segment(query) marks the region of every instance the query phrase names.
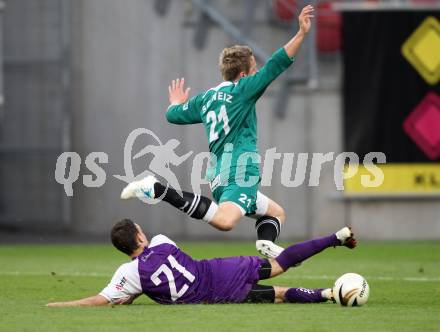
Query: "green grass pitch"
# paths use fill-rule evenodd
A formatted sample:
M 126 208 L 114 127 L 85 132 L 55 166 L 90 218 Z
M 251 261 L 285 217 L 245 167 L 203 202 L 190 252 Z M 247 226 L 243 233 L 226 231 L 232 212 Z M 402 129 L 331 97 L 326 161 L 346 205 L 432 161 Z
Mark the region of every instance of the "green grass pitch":
M 49 308 L 44 306 L 46 302 L 75 299 L 96 294 L 106 285 L 114 271 L 126 258 L 108 245 L 22 245 L 0 246 L 0 280 L 2 287 L 0 294 L 0 331 L 229 331 L 393 331 L 440 331 L 440 242 L 365 243 L 361 241 L 360 246 L 352 251 L 345 248 L 328 249 L 285 274 L 266 283 L 287 286 L 321 287 L 331 286 L 336 277 L 346 272 L 356 272 L 365 276 L 369 282 L 371 290 L 369 302 L 365 307 L 349 308 L 341 307 L 331 303 L 302 305 L 298 304 L 274 304 L 192 305 L 164 306 L 155 304 L 143 295 L 132 306 L 123 306 L 91 308 Z M 237 243 L 184 243 L 180 246 L 195 258 L 242 255 L 254 255 L 253 243 L 249 242 Z

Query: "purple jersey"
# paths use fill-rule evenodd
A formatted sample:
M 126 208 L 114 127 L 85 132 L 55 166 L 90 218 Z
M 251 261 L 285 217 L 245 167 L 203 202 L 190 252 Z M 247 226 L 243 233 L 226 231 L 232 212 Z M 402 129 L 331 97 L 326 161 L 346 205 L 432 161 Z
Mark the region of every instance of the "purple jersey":
M 137 293 L 144 293 L 156 302 L 163 304 L 227 303 L 239 303 L 245 299 L 252 286 L 259 281 L 258 271 L 263 261 L 261 258 L 249 256 L 211 259 L 198 261 L 193 259 L 182 251 L 167 236 L 159 235 L 152 239 L 150 245 L 131 263 L 127 263 L 133 271 L 136 263 L 138 276 L 130 278 L 122 273 L 117 272 L 109 285 L 101 294 L 113 302 L 117 302 L 117 298 L 138 295 L 127 292 L 128 288 L 135 289 Z M 125 292 L 123 296 L 114 296 L 110 290 L 118 287 Z M 129 280 L 136 280 L 140 280 L 135 285 Z M 127 266 L 123 268 L 128 272 Z

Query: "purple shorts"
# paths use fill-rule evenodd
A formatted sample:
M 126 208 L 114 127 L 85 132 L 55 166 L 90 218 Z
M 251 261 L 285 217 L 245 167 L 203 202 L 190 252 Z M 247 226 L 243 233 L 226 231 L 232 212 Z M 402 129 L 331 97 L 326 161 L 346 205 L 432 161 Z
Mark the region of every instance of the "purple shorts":
M 241 257 L 219 258 L 208 260 L 207 261 L 211 267 L 211 284 L 210 295 L 208 301 L 210 303 L 240 303 L 244 301 L 252 287 L 254 285 L 259 281 L 259 273 L 260 267 L 264 264 L 265 260 L 259 257 L 253 256 L 239 256 Z

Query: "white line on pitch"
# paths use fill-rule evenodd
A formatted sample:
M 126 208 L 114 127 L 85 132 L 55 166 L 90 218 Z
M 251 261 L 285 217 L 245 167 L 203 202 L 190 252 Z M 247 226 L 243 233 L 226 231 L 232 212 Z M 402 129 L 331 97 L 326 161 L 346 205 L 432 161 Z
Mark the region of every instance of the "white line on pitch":
M 107 274 L 103 273 L 91 272 L 67 272 L 69 273 L 62 272 L 58 273 L 58 272 L 32 272 L 10 271 L 0 271 L 0 276 L 34 276 L 67 277 L 111 277 L 112 273 Z
M 397 281 L 420 282 L 440 282 L 440 277 L 402 277 L 380 276 L 367 276 L 366 279 L 368 280 L 391 281 Z M 111 278 L 112 273 L 84 272 L 61 272 L 59 273 L 55 272 L 54 277 L 104 277 Z M 336 280 L 339 276 L 321 275 L 302 275 L 294 276 L 290 275 L 278 276 L 277 279 L 289 279 L 296 278 L 300 279 L 319 280 Z M 32 272 L 10 271 L 0 271 L 0 276 L 52 276 L 52 272 Z

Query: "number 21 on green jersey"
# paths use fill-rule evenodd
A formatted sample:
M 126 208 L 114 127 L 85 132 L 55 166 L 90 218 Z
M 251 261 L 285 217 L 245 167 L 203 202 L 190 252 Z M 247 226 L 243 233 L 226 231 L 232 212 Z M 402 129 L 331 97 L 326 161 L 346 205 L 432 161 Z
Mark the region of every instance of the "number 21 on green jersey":
M 220 111 L 218 115 L 213 111 L 209 111 L 207 114 L 207 124 L 211 122 L 210 128 L 209 139 L 209 143 L 213 142 L 219 138 L 219 132 L 216 132 L 216 127 L 217 123 L 223 122 L 223 126 L 222 128 L 224 131 L 226 136 L 230 131 L 229 122 L 228 116 L 226 111 L 226 107 L 227 106 L 223 105 L 220 107 Z

